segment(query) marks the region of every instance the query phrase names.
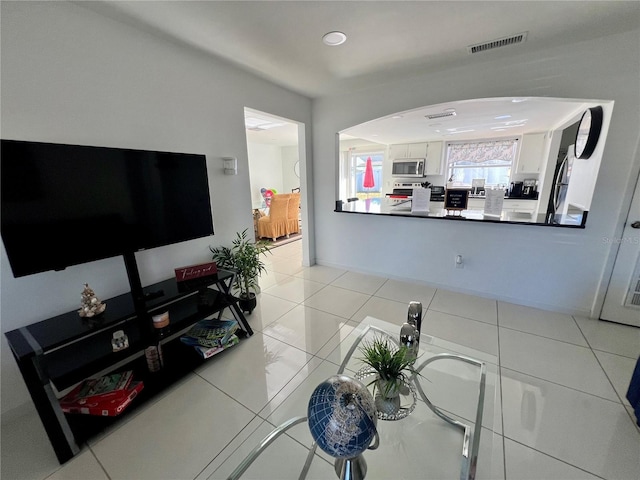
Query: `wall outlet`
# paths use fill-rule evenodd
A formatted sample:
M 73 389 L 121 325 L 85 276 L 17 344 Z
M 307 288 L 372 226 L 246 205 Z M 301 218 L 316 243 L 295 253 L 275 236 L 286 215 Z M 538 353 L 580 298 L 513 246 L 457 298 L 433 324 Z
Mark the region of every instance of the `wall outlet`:
M 458 254 L 458 255 L 455 256 L 454 260 L 455 264 L 455 268 L 464 268 L 464 260 L 463 256 Z

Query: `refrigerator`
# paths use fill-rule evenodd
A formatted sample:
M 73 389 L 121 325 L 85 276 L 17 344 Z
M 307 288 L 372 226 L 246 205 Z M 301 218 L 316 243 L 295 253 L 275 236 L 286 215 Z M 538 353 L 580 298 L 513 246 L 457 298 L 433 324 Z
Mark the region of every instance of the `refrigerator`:
M 554 174 L 553 182 L 547 210 L 546 223 L 555 224 L 565 223 L 568 207 L 567 194 L 573 165 L 575 158 L 573 144 L 567 148 L 567 151 L 562 160 L 558 162 Z

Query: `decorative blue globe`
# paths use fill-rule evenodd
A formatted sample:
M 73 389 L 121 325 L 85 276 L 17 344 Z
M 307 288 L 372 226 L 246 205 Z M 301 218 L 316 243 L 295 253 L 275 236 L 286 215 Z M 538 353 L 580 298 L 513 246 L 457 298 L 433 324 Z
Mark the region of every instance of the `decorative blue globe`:
M 369 446 L 376 433 L 376 425 L 377 419 L 374 400 L 366 386 L 359 381 L 345 375 L 334 375 L 316 387 L 310 398 L 308 406 L 308 422 L 311 433 L 318 446 L 325 452 L 335 458 L 348 459 L 356 457 L 365 451 Z

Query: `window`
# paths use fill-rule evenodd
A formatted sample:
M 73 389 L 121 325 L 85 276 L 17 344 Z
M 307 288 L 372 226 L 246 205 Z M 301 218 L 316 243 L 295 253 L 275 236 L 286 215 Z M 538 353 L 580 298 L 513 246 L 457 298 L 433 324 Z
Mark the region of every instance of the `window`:
M 340 198 L 344 199 L 357 197 L 361 199 L 381 197 L 382 187 L 382 172 L 384 156 L 384 150 L 356 148 L 351 148 L 348 150 L 343 151 L 341 166 Z M 373 186 L 365 186 L 365 181 L 367 166 L 367 162 L 370 158 L 371 167 L 373 175 Z
M 463 187 L 471 187 L 473 179 L 485 179 L 485 186 L 495 186 L 504 188 L 510 182 L 511 169 L 516 158 L 518 138 L 489 141 L 465 142 L 448 143 L 446 153 L 447 157 L 448 175 L 454 186 Z

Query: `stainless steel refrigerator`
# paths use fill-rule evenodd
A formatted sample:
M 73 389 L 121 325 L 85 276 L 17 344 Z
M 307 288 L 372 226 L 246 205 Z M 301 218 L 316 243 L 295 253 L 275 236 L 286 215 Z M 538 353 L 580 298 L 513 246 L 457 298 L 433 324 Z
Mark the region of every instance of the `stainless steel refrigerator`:
M 559 162 L 556 167 L 546 217 L 546 223 L 555 224 L 565 223 L 568 208 L 567 199 L 567 194 L 573 163 L 575 159 L 573 145 L 569 145 L 567 152 L 562 161 Z

